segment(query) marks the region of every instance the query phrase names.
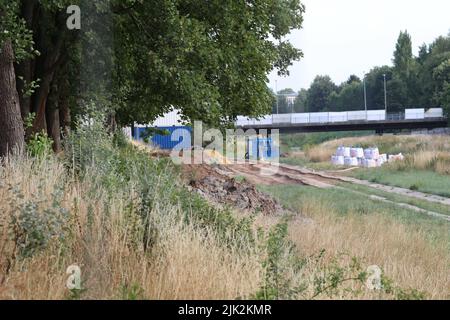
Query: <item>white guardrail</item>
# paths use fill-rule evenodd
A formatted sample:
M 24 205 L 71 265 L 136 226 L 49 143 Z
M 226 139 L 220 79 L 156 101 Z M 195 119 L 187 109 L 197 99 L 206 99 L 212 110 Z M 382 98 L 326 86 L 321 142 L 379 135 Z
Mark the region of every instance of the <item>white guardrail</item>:
M 439 108 L 433 108 L 426 111 L 423 109 L 406 109 L 404 113 L 387 113 L 383 110 L 378 110 L 338 112 L 299 113 L 283 114 L 276 114 L 265 116 L 259 119 L 252 119 L 240 116 L 236 122 L 236 126 L 258 126 L 265 125 L 288 124 L 315 124 L 340 123 L 358 121 L 391 121 L 412 120 L 416 120 L 438 118 L 444 118 L 443 109 Z

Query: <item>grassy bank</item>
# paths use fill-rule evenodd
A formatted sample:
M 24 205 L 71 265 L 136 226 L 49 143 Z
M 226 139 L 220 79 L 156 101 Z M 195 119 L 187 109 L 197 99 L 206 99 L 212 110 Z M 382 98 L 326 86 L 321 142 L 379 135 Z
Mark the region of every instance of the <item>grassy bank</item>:
M 404 196 L 376 189 L 362 185 L 346 183 L 342 183 L 338 185 L 349 190 L 353 190 L 358 193 L 362 193 L 368 195 L 373 195 L 381 197 L 394 202 L 398 204 L 403 203 L 407 204 L 429 211 L 434 212 L 445 215 L 450 215 L 450 206 L 446 205 L 419 199 L 411 197 Z
M 388 185 L 449 197 L 450 193 L 450 136 L 427 136 L 423 135 L 411 136 L 399 136 L 387 135 L 380 136 L 347 137 L 328 141 L 313 145 L 307 145 L 301 152 L 291 152 L 287 158 L 281 160 L 285 163 L 308 167 L 319 170 L 333 170 L 340 169 L 330 164 L 330 159 L 338 147 L 343 145 L 363 147 L 378 146 L 381 153 L 394 154 L 402 153 L 405 157 L 404 161 L 394 163 L 386 165 L 381 168 L 365 169 L 358 169 L 346 173 L 357 178 Z
M 416 169 L 398 170 L 389 166 L 382 168 L 378 168 L 370 170 L 357 170 L 351 173 L 351 175 L 357 178 L 387 185 L 395 186 L 427 193 L 439 195 L 446 197 L 450 197 L 450 176 L 444 175 L 428 170 L 414 170 Z
M 40 157 L 11 157 L 0 168 L 0 259 L 0 298 L 7 299 L 233 299 L 237 297 L 249 297 L 260 289 L 264 274 L 260 256 L 254 243 L 254 232 L 247 217 L 236 218 L 230 211 L 215 209 L 198 196 L 191 193 L 180 184 L 177 169 L 166 159 L 157 160 L 125 144 L 113 144 L 110 137 L 98 130 L 85 129 L 72 135 L 63 156 L 44 155 Z M 82 290 L 67 290 L 66 285 L 66 268 L 74 264 L 80 266 L 82 274 Z
M 333 189 L 321 190 L 304 186 L 272 186 L 261 188 L 275 197 L 288 207 L 312 219 L 314 223 L 309 224 L 293 223 L 289 226 L 290 239 L 295 243 L 298 249 L 303 255 L 312 254 L 321 248 L 331 255 L 345 254 L 361 257 L 370 264 L 375 264 L 383 268 L 393 280 L 402 286 L 416 288 L 427 293 L 429 297 L 449 299 L 450 278 L 448 272 L 448 268 L 450 261 L 449 235 L 450 227 L 447 222 L 437 220 L 397 206 L 370 200 L 366 197 L 349 191 Z
M 303 150 L 315 145 L 320 144 L 327 141 L 339 139 L 347 137 L 356 137 L 370 135 L 374 133 L 371 131 L 350 131 L 346 132 L 335 132 L 313 133 L 308 133 L 286 134 L 281 136 L 281 142 L 284 149 L 283 151 L 288 151 L 292 149 L 301 149 Z
M 320 220 L 316 217 L 313 224 L 294 213 L 284 216 L 267 216 L 257 212 L 236 212 L 231 209 L 217 208 L 183 185 L 178 169 L 167 159 L 152 159 L 147 152 L 130 145 L 118 135 L 114 138 L 95 126 L 82 127 L 66 139 L 65 153 L 55 156 L 41 148 L 32 155 L 11 157 L 4 160 L 0 168 L 0 298 L 9 299 L 284 299 L 370 298 L 405 299 L 439 296 L 440 291 L 426 293 L 409 286 L 400 286 L 389 278 L 390 269 L 382 279 L 383 287 L 381 291 L 371 291 L 365 286 L 367 262 L 362 251 L 354 251 L 355 255 L 342 255 L 342 251 L 327 251 L 325 244 L 306 250 L 301 243 L 289 236 L 294 225 L 304 228 L 317 225 Z M 81 268 L 82 288 L 69 290 L 66 286 L 67 268 L 73 264 Z M 311 217 L 316 210 L 311 206 Z

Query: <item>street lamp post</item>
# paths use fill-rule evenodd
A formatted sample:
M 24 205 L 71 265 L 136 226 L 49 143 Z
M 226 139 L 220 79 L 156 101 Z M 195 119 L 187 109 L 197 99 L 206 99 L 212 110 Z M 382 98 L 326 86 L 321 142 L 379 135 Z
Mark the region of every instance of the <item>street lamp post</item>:
M 387 89 L 386 78 L 386 74 L 383 74 L 384 80 L 384 89 L 385 103 L 385 107 L 386 117 L 387 115 Z
M 275 87 L 276 91 L 276 111 L 278 115 L 279 113 L 279 104 L 277 84 L 277 79 L 275 82 L 276 89 Z
M 366 116 L 366 121 L 368 120 L 368 116 L 367 103 L 367 99 L 366 82 L 366 73 L 364 72 L 363 82 L 364 88 L 364 100 Z

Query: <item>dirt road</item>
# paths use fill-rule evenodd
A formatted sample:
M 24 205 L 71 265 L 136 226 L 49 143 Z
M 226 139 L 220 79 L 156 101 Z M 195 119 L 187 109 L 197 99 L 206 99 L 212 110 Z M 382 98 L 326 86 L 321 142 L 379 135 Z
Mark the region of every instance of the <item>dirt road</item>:
M 298 184 L 321 188 L 338 188 L 366 196 L 370 199 L 392 204 L 444 220 L 450 221 L 450 215 L 443 214 L 423 209 L 407 203 L 395 202 L 387 198 L 342 187 L 342 182 L 364 186 L 385 192 L 429 202 L 436 203 L 450 207 L 450 198 L 433 195 L 411 190 L 374 183 L 349 177 L 339 176 L 337 172 L 322 172 L 285 164 L 273 164 L 261 162 L 257 164 L 215 165 L 213 170 L 211 166 L 204 165 L 196 166 L 185 166 L 184 171 L 191 174 L 198 171 L 202 172 L 201 179 L 196 178 L 190 182 L 191 186 L 209 198 L 217 202 L 232 203 L 239 202 L 239 206 L 243 209 L 256 209 L 264 211 L 269 214 L 273 214 L 279 211 L 281 207 L 276 201 L 262 194 L 255 189 L 253 185 Z M 235 178 L 240 176 L 249 182 L 239 183 L 227 179 Z M 169 156 L 166 154 L 150 154 L 154 156 Z M 209 181 L 208 176 L 214 176 L 214 181 Z M 145 145 L 146 152 L 151 152 Z
M 253 184 L 273 185 L 274 184 L 299 184 L 311 186 L 319 188 L 337 188 L 344 189 L 351 192 L 366 196 L 370 199 L 387 203 L 392 204 L 448 221 L 450 221 L 450 216 L 432 211 L 426 210 L 408 203 L 396 202 L 380 196 L 345 188 L 338 184 L 343 182 L 360 185 L 405 197 L 415 198 L 419 200 L 450 206 L 450 198 L 440 197 L 441 196 L 427 194 L 402 188 L 387 186 L 353 178 L 334 175 L 327 173 L 314 171 L 307 169 L 289 165 L 281 164 L 274 165 L 267 163 L 257 163 L 259 164 L 231 165 L 221 166 L 220 170 L 226 175 L 232 177 L 241 176 Z

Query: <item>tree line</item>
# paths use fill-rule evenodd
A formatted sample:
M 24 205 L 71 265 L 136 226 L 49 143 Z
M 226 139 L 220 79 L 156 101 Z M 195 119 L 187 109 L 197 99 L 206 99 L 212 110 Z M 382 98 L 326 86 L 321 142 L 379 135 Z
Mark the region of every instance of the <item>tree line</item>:
M 413 55 L 411 36 L 406 32 L 400 32 L 394 53 L 393 66 L 376 66 L 365 76 L 368 110 L 385 109 L 385 97 L 384 82 L 386 78 L 388 112 L 400 112 L 407 108 L 422 108 L 443 107 L 448 115 L 450 111 L 450 33 L 446 36 L 440 36 L 432 43 L 422 45 L 417 56 Z M 318 75 L 314 80 L 309 89 L 303 89 L 299 92 L 294 105 L 289 106 L 285 100 L 279 97 L 278 108 L 280 113 L 299 112 L 316 112 L 365 110 L 363 79 L 351 74 L 347 81 L 338 85 L 333 82 L 329 76 L 322 76 Z M 284 89 L 278 93 L 294 93 L 293 89 Z M 272 109 L 276 113 L 276 105 L 274 101 Z
M 108 128 L 150 122 L 174 108 L 180 110 L 185 121 L 201 120 L 210 125 L 228 125 L 239 115 L 256 116 L 270 112 L 273 97 L 267 86 L 267 76 L 275 68 L 281 76 L 288 74 L 288 67 L 302 56 L 302 52 L 283 39 L 291 30 L 301 28 L 305 8 L 298 0 L 225 1 L 172 0 L 0 0 L 0 157 L 15 149 L 22 150 L 26 141 L 37 134 L 47 134 L 53 141 L 54 151 L 60 151 L 63 135 L 76 125 L 76 120 L 98 111 L 105 115 L 105 124 Z M 78 5 L 81 9 L 81 30 L 67 29 L 68 10 L 69 5 Z

